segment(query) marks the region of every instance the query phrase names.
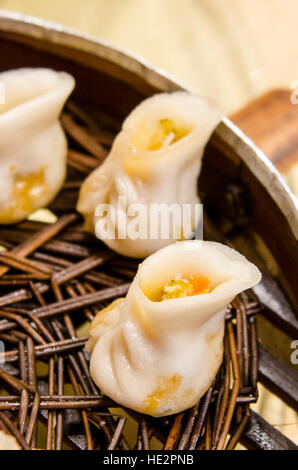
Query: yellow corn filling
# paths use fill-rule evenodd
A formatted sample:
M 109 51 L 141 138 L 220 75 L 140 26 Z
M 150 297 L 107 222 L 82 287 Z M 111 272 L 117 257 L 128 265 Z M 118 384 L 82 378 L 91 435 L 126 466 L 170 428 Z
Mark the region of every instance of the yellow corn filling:
M 12 223 L 25 216 L 35 211 L 40 205 L 40 199 L 48 189 L 48 186 L 45 179 L 44 168 L 41 168 L 38 172 L 25 175 L 15 174 L 13 188 L 9 197 L 10 205 L 0 210 L 0 224 L 7 224 Z
M 175 399 L 175 396 L 180 386 L 182 381 L 182 377 L 178 374 L 168 378 L 162 378 L 159 385 L 157 387 L 150 395 L 148 395 L 144 403 L 145 407 L 145 412 L 149 414 L 154 414 L 159 405 L 161 405 L 171 401 L 171 400 Z
M 172 280 L 166 284 L 160 292 L 159 301 L 162 301 L 171 299 L 180 298 L 202 294 L 210 293 L 211 290 L 210 287 L 211 282 L 209 278 L 199 276 L 186 279 Z
M 169 119 L 163 119 L 158 122 L 157 128 L 150 140 L 150 145 L 148 150 L 155 151 L 153 150 L 158 150 L 169 145 L 174 143 L 178 141 L 182 138 L 189 134 L 189 129 L 176 127 L 173 121 Z

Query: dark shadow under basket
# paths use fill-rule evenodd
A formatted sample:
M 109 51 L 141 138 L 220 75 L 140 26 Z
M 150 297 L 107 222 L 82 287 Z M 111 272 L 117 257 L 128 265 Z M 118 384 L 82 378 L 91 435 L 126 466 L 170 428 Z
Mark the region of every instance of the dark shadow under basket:
M 223 121 L 213 135 L 205 152 L 199 186 L 205 211 L 204 222 L 205 239 L 220 241 L 235 247 L 258 265 L 264 274 L 263 282 L 256 288 L 237 297 L 227 311 L 223 363 L 210 389 L 193 409 L 170 417 L 156 419 L 121 409 L 107 397 L 102 396 L 90 377 L 88 359 L 84 347 L 86 340 L 84 325 L 109 301 L 125 294 L 136 271 L 137 262 L 113 253 L 94 237 L 83 232 L 81 220 L 74 210 L 81 182 L 105 157 L 123 119 L 136 104 L 153 93 L 179 89 L 178 85 L 132 58 L 99 43 L 59 29 L 50 24 L 35 23 L 6 14 L 0 15 L 1 70 L 25 66 L 46 66 L 68 71 L 76 77 L 77 87 L 62 117 L 62 123 L 69 137 L 68 178 L 61 192 L 48 208 L 58 216 L 57 223 L 27 221 L 0 229 L 0 244 L 8 250 L 2 253 L 0 272 L 0 340 L 5 342 L 4 364 L 0 370 L 0 428 L 14 435 L 23 449 L 37 448 L 58 449 L 71 447 L 82 449 L 146 449 L 153 448 L 176 449 L 234 449 L 239 440 L 249 448 L 290 449 L 297 446 L 250 409 L 250 403 L 257 401 L 257 378 L 293 407 L 297 408 L 297 372 L 272 354 L 270 338 L 266 338 L 266 348 L 258 346 L 256 314 L 266 313 L 268 319 L 279 330 L 294 338 L 298 331 L 297 315 L 297 214 L 294 200 L 269 162 L 227 119 Z

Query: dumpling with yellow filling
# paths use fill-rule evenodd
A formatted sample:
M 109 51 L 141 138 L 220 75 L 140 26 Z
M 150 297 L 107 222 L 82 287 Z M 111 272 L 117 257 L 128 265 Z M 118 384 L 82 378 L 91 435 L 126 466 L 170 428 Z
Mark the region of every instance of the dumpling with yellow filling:
M 236 251 L 222 244 L 204 241 L 193 240 L 180 242 L 165 247 L 149 257 L 141 264 L 126 297 L 115 301 L 95 317 L 91 325 L 89 341 L 87 347 L 91 353 L 90 371 L 93 379 L 103 393 L 124 406 L 154 416 L 163 416 L 173 414 L 192 407 L 209 388 L 222 362 L 225 313 L 228 305 L 238 293 L 255 285 L 260 281 L 261 275 L 257 267 Z
M 160 248 L 177 240 L 190 238 L 194 232 L 201 213 L 195 210 L 195 205 L 200 202 L 197 193 L 197 184 L 204 147 L 222 117 L 217 104 L 211 100 L 185 92 L 159 93 L 147 99 L 137 106 L 125 120 L 121 131 L 116 138 L 106 161 L 87 178 L 81 188 L 77 209 L 85 217 L 85 228 L 94 233 L 111 248 L 121 254 L 133 257 L 146 257 Z M 188 224 L 182 226 L 181 219 L 177 221 L 169 215 L 168 232 L 163 232 L 157 216 L 153 216 L 149 209 L 163 204 L 170 208 L 176 205 L 190 204 L 194 210 L 189 211 Z M 129 223 L 137 219 L 138 223 L 135 232 L 128 229 Z M 141 207 L 149 210 L 138 211 Z M 107 207 L 107 212 L 100 209 Z M 166 216 L 161 214 L 162 219 Z
M 66 138 L 59 121 L 59 115 L 66 100 L 74 88 L 75 82 L 72 76 L 64 72 L 57 72 L 51 69 L 41 68 L 21 68 L 0 73 L 0 82 L 4 100 L 0 107 L 0 224 L 8 224 L 20 221 L 39 208 L 46 206 L 54 197 L 61 187 L 65 179 L 67 146 Z

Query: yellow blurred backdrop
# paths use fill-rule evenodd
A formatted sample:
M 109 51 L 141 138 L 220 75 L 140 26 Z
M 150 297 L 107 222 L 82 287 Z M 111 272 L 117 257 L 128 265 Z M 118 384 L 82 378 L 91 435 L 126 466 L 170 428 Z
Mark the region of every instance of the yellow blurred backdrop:
M 234 112 L 256 97 L 271 89 L 279 87 L 290 89 L 293 81 L 298 80 L 298 41 L 297 34 L 298 0 L 0 0 L 0 8 L 13 10 L 58 22 L 84 32 L 90 33 L 132 53 L 140 55 L 156 66 L 162 68 L 183 84 L 195 92 L 216 97 L 226 114 Z M 262 416 L 298 444 L 297 413 L 260 386 L 260 400 L 254 407 Z M 291 187 L 298 195 L 298 163 L 291 169 Z
M 216 97 L 227 114 L 233 112 L 256 96 L 271 88 L 278 87 L 290 88 L 291 83 L 298 78 L 298 53 L 297 26 L 298 4 L 297 0 L 146 0 L 0 0 L 0 8 L 14 10 L 52 20 L 99 37 L 115 45 L 142 56 L 155 65 L 161 67 L 194 91 Z

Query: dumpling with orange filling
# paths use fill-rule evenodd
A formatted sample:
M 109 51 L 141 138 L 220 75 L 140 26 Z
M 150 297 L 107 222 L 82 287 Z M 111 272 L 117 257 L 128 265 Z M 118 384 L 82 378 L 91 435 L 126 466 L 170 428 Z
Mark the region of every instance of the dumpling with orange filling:
M 137 273 L 125 298 L 118 299 L 96 316 L 91 325 L 89 342 L 87 346 L 91 354 L 90 368 L 93 379 L 103 393 L 124 406 L 154 416 L 163 416 L 173 414 L 192 407 L 208 389 L 214 378 L 222 361 L 225 313 L 228 305 L 236 295 L 258 283 L 261 277 L 259 270 L 242 255 L 229 247 L 213 242 L 193 240 L 180 242 L 165 247 L 149 257 L 140 265 Z
M 180 207 L 187 204 L 193 207 L 200 202 L 197 193 L 197 182 L 200 171 L 204 147 L 221 118 L 221 113 L 216 103 L 209 99 L 183 92 L 155 94 L 138 105 L 125 120 L 121 131 L 116 138 L 106 161 L 87 178 L 81 188 L 77 209 L 85 217 L 85 228 L 94 233 L 112 249 L 124 255 L 143 258 L 153 253 L 160 248 L 180 239 L 187 239 L 192 237 L 200 217 L 200 211 L 189 211 L 187 223 L 182 226 L 181 220 L 170 222 L 168 233 L 164 233 L 158 225 L 157 217 L 152 217 L 148 210 L 154 206 L 165 205 L 170 208 L 176 205 Z M 130 233 L 126 228 L 136 217 L 143 230 L 138 233 Z M 108 213 L 103 216 L 100 210 L 105 204 L 109 208 Z M 137 217 L 128 211 L 135 205 Z M 147 209 L 138 214 L 137 206 Z M 126 226 L 120 227 L 123 220 L 127 221 Z M 110 226 L 110 230 L 106 230 L 106 226 Z

